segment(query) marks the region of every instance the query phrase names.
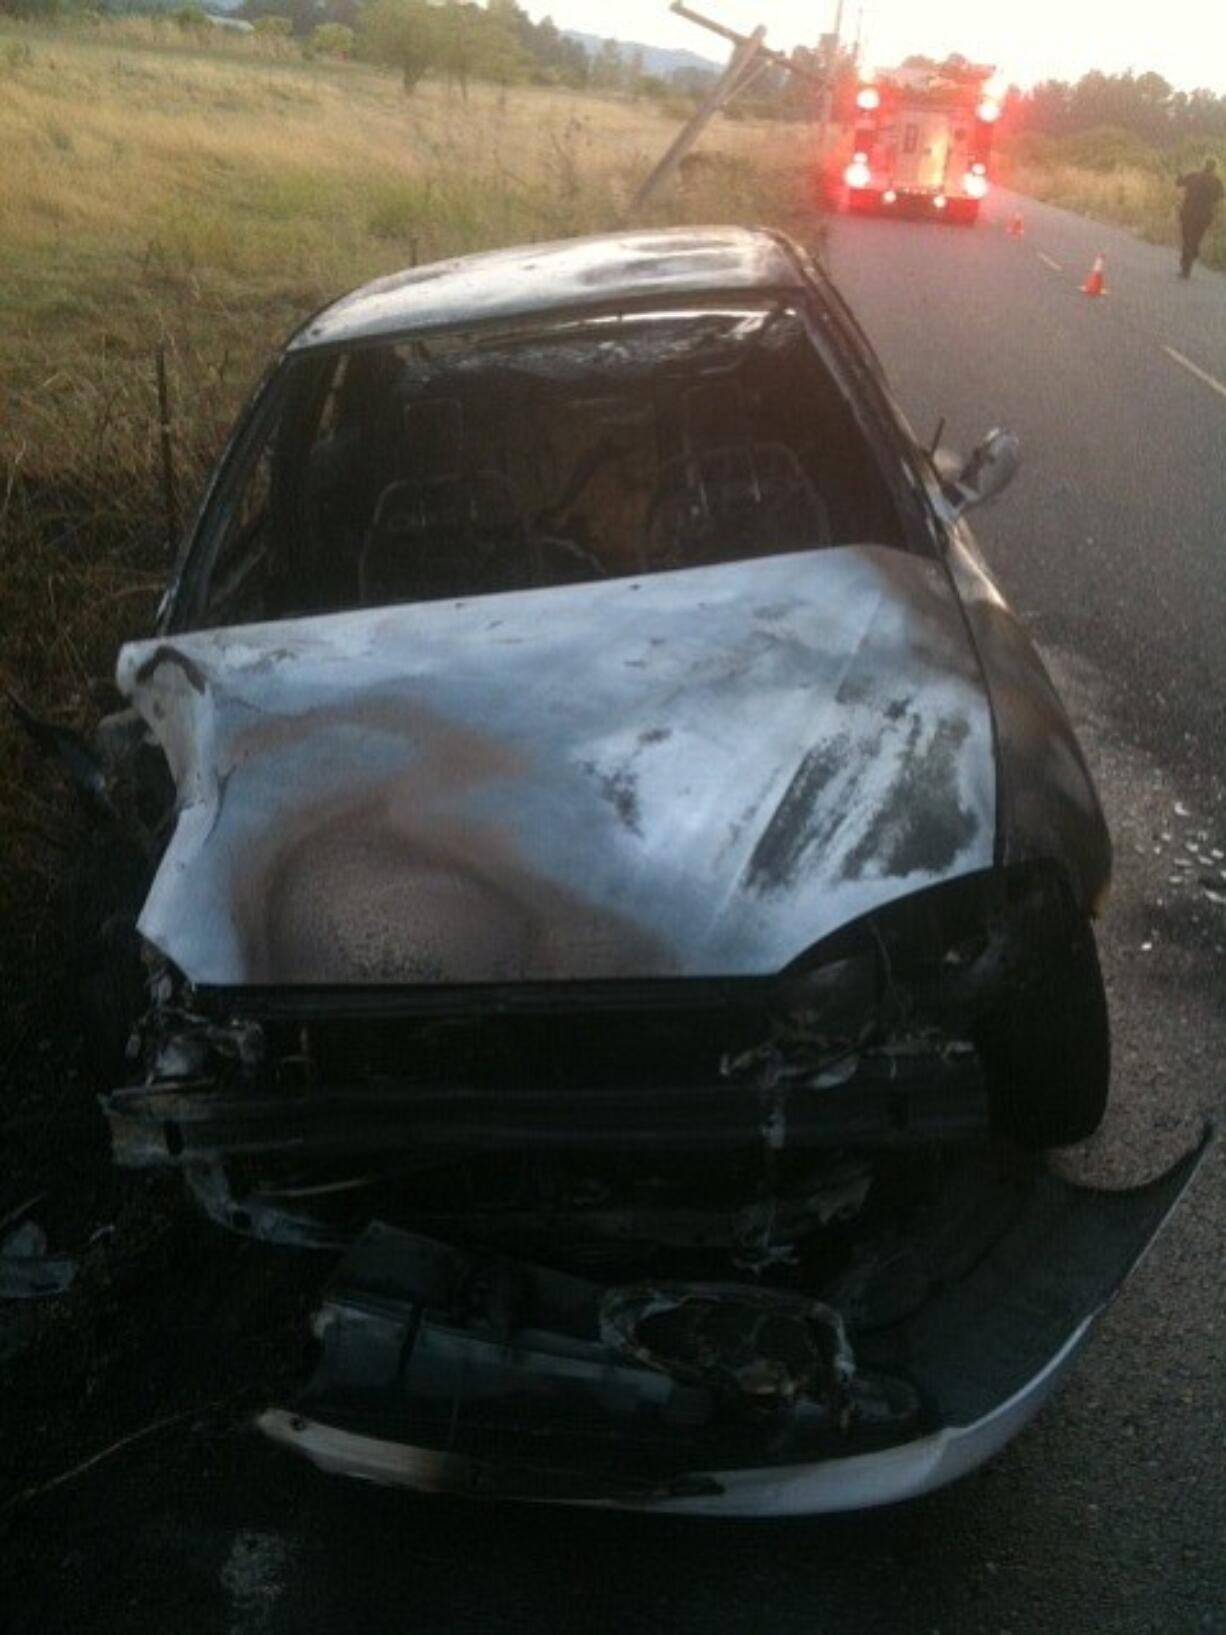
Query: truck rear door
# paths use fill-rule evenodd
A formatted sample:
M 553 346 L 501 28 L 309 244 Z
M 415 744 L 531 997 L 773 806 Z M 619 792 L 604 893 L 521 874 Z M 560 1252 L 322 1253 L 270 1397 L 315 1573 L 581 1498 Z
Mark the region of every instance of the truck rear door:
M 944 112 L 913 107 L 901 109 L 899 114 L 896 167 L 894 180 L 896 187 L 936 192 L 945 187 L 951 140 L 950 120 Z

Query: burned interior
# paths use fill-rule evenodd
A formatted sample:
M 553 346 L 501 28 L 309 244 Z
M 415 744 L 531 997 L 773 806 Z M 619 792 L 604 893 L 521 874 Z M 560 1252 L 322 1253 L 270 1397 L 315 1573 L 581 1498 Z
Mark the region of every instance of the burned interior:
M 799 312 L 779 303 L 612 314 L 550 325 L 441 336 L 304 355 L 286 370 L 228 481 L 203 568 L 209 584 L 200 591 L 208 622 L 222 624 L 576 582 L 865 540 L 899 545 L 903 534 L 891 497 L 850 405 Z
M 120 1163 L 179 1169 L 205 1212 L 231 1230 L 319 1257 L 325 1291 L 314 1380 L 262 1426 L 328 1468 L 429 1489 L 744 1511 L 839 1509 L 922 1491 L 983 1460 L 1026 1420 L 1185 1186 L 1199 1155 L 1133 1193 L 1091 1194 L 1047 1174 L 1043 1150 L 1091 1135 L 1107 1103 L 1108 1017 L 1090 920 L 1109 883 L 1110 845 L 1088 774 L 1038 658 L 947 513 L 850 317 L 804 259 L 775 236 L 723 229 L 554 246 L 415 272 L 339 303 L 299 333 L 249 411 L 211 488 L 156 636 L 121 653 L 117 680 L 133 709 L 110 724 L 107 818 L 143 865 L 139 942 L 144 999 L 105 1108 Z

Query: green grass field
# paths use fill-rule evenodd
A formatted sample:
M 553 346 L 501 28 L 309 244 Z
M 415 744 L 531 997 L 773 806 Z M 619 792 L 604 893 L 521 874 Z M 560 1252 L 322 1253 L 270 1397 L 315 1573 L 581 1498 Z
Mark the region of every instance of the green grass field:
M 0 681 L 45 714 L 86 728 L 115 702 L 110 679 L 119 642 L 147 631 L 167 567 L 156 436 L 155 348 L 165 345 L 174 408 L 176 457 L 185 515 L 239 405 L 285 333 L 331 296 L 419 259 L 618 226 L 637 183 L 674 134 L 677 116 L 652 103 L 537 88 L 471 87 L 467 99 L 429 80 L 407 98 L 395 74 L 348 62 L 305 61 L 291 42 L 133 21 L 41 31 L 9 21 L 0 27 L 0 664 Z M 37 984 L 57 957 L 53 886 L 62 876 L 70 802 L 55 773 L 40 763 L 8 713 L 0 708 L 0 988 L 6 995 L 0 1040 L 23 1028 Z M 806 129 L 719 118 L 710 128 L 684 181 L 652 203 L 649 221 L 770 221 L 809 233 L 816 227 L 805 189 Z

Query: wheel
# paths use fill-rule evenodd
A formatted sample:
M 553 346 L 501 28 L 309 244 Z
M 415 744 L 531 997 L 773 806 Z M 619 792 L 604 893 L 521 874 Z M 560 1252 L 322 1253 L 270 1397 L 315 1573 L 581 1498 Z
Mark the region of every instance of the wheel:
M 1110 1067 L 1108 1010 L 1092 928 L 1070 908 L 1068 918 L 1061 917 L 1036 948 L 1033 966 L 981 1032 L 979 1043 L 986 1067 L 994 1128 L 1029 1149 L 1065 1146 L 1088 1138 L 1101 1124 L 1108 1098 Z

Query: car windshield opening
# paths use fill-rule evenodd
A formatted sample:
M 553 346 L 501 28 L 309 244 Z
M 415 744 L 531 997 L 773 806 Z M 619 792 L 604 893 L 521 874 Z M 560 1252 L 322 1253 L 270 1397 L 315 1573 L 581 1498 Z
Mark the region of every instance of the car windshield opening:
M 244 441 L 203 524 L 204 568 L 196 607 L 215 625 L 580 582 L 863 542 L 902 546 L 905 534 L 896 506 L 846 394 L 823 360 L 802 314 L 783 304 L 764 305 L 592 317 L 526 329 L 401 340 L 344 351 L 290 355 L 259 414 L 260 431 Z

